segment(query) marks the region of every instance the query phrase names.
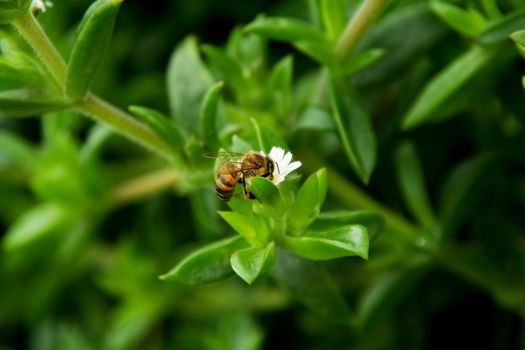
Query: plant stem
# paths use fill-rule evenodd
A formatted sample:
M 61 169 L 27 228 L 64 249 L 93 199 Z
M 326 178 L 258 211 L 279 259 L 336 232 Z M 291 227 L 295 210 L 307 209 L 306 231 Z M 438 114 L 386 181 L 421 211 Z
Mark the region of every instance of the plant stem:
M 371 25 L 387 4 L 389 0 L 364 0 L 362 5 L 347 25 L 336 45 L 336 54 L 340 60 L 344 60 L 353 50 Z
M 116 132 L 140 144 L 146 148 L 168 159 L 171 159 L 169 147 L 155 134 L 152 131 L 130 115 L 122 110 L 114 106 L 93 94 L 89 93 L 86 97 L 75 104 L 77 109 L 83 114 L 90 117 L 96 121 L 107 124 L 114 128 Z
M 140 144 L 150 150 L 167 159 L 171 159 L 171 153 L 169 148 L 162 139 L 161 139 L 146 126 L 135 119 L 127 113 L 94 95 L 89 92 L 85 98 L 75 102 L 73 102 L 73 106 L 82 113 L 99 122 L 105 123 L 114 128 L 116 132 Z M 29 45 L 36 53 L 53 79 L 61 89 L 63 89 L 67 71 L 67 67 L 65 62 L 40 25 L 31 12 L 28 12 L 16 20 L 13 24 L 15 28 Z
M 143 175 L 122 184 L 114 189 L 111 196 L 112 202 L 116 204 L 123 204 L 139 200 L 145 197 L 162 191 L 173 186 L 180 178 L 180 174 L 172 169 L 168 168 Z
M 64 85 L 67 67 L 64 60 L 56 48 L 51 42 L 46 34 L 31 12 L 28 12 L 14 21 L 13 25 L 15 28 L 36 53 L 55 82 L 61 87 Z

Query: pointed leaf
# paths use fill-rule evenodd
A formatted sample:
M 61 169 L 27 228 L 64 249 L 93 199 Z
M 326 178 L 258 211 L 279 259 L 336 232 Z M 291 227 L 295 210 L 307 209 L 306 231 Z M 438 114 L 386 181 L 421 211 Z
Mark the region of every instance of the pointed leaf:
M 97 0 L 88 8 L 80 25 L 78 33 L 67 68 L 65 84 L 65 92 L 68 97 L 74 100 L 81 98 L 86 94 L 92 82 L 98 67 L 108 47 L 111 40 L 114 25 L 120 4 L 124 0 Z
M 300 114 L 296 123 L 295 124 L 295 128 L 298 130 L 319 130 L 317 131 L 334 130 L 334 123 L 331 116 L 329 112 L 323 108 L 316 106 L 310 106 Z
M 267 92 L 271 99 L 275 113 L 283 119 L 287 116 L 290 110 L 292 83 L 293 65 L 293 60 L 292 56 L 286 56 L 277 63 L 273 68 L 268 79 L 267 88 Z
M 19 117 L 36 116 L 63 108 L 67 106 L 64 101 L 61 100 L 54 95 L 50 95 L 41 90 L 33 89 L 21 89 L 19 90 L 9 90 L 0 92 L 0 116 L 11 117 Z
M 172 115 L 183 129 L 195 132 L 199 131 L 200 123 L 199 117 L 200 113 L 201 103 L 206 93 L 213 83 L 212 77 L 202 62 L 200 57 L 196 38 L 192 37 L 188 37 L 175 49 L 170 59 L 167 77 L 168 96 Z
M 522 57 L 523 58 L 525 58 L 525 28 L 524 30 L 520 30 L 513 33 L 512 32 L 511 38 L 514 42 L 516 46 Z
M 129 111 L 139 118 L 158 134 L 161 139 L 168 145 L 169 145 L 174 152 L 178 152 L 185 142 L 185 137 L 183 132 L 173 122 L 157 111 L 149 108 L 137 106 L 130 106 Z
M 202 45 L 202 50 L 205 54 L 211 68 L 214 73 L 217 73 L 219 79 L 226 81 L 227 85 L 232 86 L 236 92 L 242 92 L 243 86 L 246 85 L 241 68 L 237 62 L 223 51 L 211 45 Z
M 483 68 L 491 62 L 499 51 L 497 49 L 475 46 L 459 57 L 440 72 L 431 80 L 427 83 L 423 90 L 409 110 L 405 118 L 403 125 L 404 129 L 410 129 L 439 118 L 435 115 L 443 105 L 455 94 L 474 76 Z
M 266 178 L 260 177 L 254 177 L 250 179 L 249 190 L 257 199 L 253 205 L 254 212 L 264 216 L 279 217 L 283 215 L 286 208 L 285 207 L 284 202 L 277 187 L 271 181 Z
M 287 287 L 295 297 L 311 309 L 313 313 L 327 320 L 345 325 L 350 325 L 354 321 L 354 317 L 340 292 L 324 272 L 314 263 L 295 256 L 278 249 L 277 263 L 273 270 L 276 280 L 281 284 Z
M 26 140 L 14 134 L 4 131 L 0 131 L 0 169 L 5 165 L 15 164 L 19 166 L 29 174 L 33 172 L 37 163 L 37 152 Z
M 445 183 L 441 193 L 439 209 L 439 221 L 442 226 L 442 232 L 448 236 L 453 236 L 462 222 L 472 209 L 473 205 L 477 203 L 482 197 L 485 191 L 490 187 L 493 176 L 498 169 L 494 165 L 494 161 L 493 157 L 487 154 L 480 154 L 459 164 L 452 172 Z
M 359 256 L 364 259 L 368 259 L 369 240 L 367 231 L 365 227 L 360 225 L 353 225 L 341 227 L 327 231 L 309 231 L 304 236 L 298 237 L 285 237 L 283 243 L 285 248 L 289 251 L 297 255 L 313 260 L 326 260 L 351 256 Z
M 477 37 L 483 29 L 485 25 L 485 20 L 480 13 L 473 9 L 465 10 L 455 5 L 437 0 L 431 2 L 431 9 L 445 22 L 452 28 L 465 35 L 471 37 Z
M 288 224 L 292 232 L 301 230 L 308 226 L 319 214 L 326 195 L 327 186 L 326 169 L 323 168 L 311 175 L 308 178 L 298 192 L 294 203 L 287 212 Z
M 431 11 L 427 2 L 413 2 L 404 6 L 396 7 L 374 26 L 362 41 L 358 48 L 358 52 L 368 49 L 380 48 L 385 51 L 384 58 L 356 74 L 353 80 L 359 85 L 376 85 L 385 83 L 391 80 L 397 81 L 400 73 L 404 73 L 424 56 L 437 41 L 447 33 L 447 28 Z
M 346 6 L 347 2 L 343 0 L 333 0 L 331 1 L 320 1 L 319 4 L 322 22 L 323 26 L 328 37 L 332 40 L 336 40 L 342 32 L 347 21 L 346 15 L 347 11 Z
M 369 116 L 359 100 L 355 92 L 349 86 L 345 86 L 341 81 L 336 81 L 332 78 L 332 108 L 334 121 L 345 152 L 355 172 L 365 184 L 368 182 L 376 162 L 377 152 L 376 140 Z
M 242 236 L 250 243 L 255 246 L 261 246 L 263 242 L 257 234 L 257 230 L 255 226 L 255 220 L 253 219 L 253 215 L 245 215 L 240 213 L 234 212 L 219 211 L 218 214 L 238 233 Z
M 237 236 L 232 238 L 226 239 L 209 245 L 195 251 L 180 262 L 170 271 L 166 274 L 159 277 L 166 282 L 178 282 L 192 285 L 210 283 L 227 277 L 233 274 L 230 264 L 230 257 L 234 252 L 247 246 L 247 243 L 243 237 Z
M 5 0 L 0 3 L 0 24 L 6 24 L 14 21 L 28 12 L 32 1 L 30 0 Z
M 347 62 L 343 63 L 342 72 L 345 75 L 352 75 L 360 71 L 373 64 L 384 56 L 385 52 L 383 49 L 370 49 L 360 53 L 353 57 L 347 59 Z
M 323 41 L 314 41 L 303 40 L 299 41 L 293 42 L 293 46 L 300 51 L 317 62 L 321 64 L 329 67 L 333 67 L 336 62 L 333 45 L 331 45 L 327 42 Z
M 239 250 L 232 255 L 230 261 L 231 261 L 231 265 L 236 274 L 240 276 L 243 280 L 249 284 L 251 284 L 258 278 L 272 267 L 275 262 L 275 246 L 273 241 L 264 248 L 251 247 Z
M 500 19 L 489 25 L 481 34 L 478 39 L 479 42 L 483 44 L 494 44 L 508 39 L 511 34 L 516 31 L 525 28 L 525 9 L 520 9 L 522 10 L 515 11 Z
M 278 132 L 277 128 L 269 127 L 265 125 L 260 125 L 258 121 L 254 118 L 251 118 L 251 121 L 254 128 L 256 138 L 257 138 L 259 149 L 260 150 L 268 154 L 274 146 L 276 147 L 280 147 L 284 149 L 288 149 L 286 143 L 282 137 Z
M 314 26 L 304 21 L 292 18 L 276 17 L 259 17 L 245 27 L 245 30 L 254 33 L 276 40 L 289 42 L 306 41 L 325 42 L 327 41 L 323 33 Z
M 396 167 L 398 180 L 400 188 L 407 206 L 416 219 L 423 225 L 429 227 L 435 223 L 435 219 L 424 181 L 424 177 L 414 145 L 408 142 L 403 142 L 398 148 L 396 154 Z
M 376 321 L 381 315 L 386 314 L 402 301 L 418 281 L 424 276 L 428 268 L 420 263 L 413 263 L 408 266 L 403 266 L 400 268 L 386 273 L 382 276 L 365 291 L 364 296 L 359 304 L 359 317 L 364 327 L 368 327 Z
M 3 239 L 3 246 L 5 250 L 10 251 L 22 248 L 36 241 L 54 234 L 59 233 L 64 226 L 71 222 L 71 212 L 65 207 L 49 202 L 38 205 L 30 209 L 20 216 L 14 224 L 9 229 Z
M 225 83 L 221 81 L 212 86 L 207 92 L 202 103 L 200 115 L 201 123 L 201 128 L 204 140 L 210 149 L 218 149 L 220 145 L 218 133 L 217 120 L 218 107 L 222 90 Z
M 332 212 L 324 212 L 320 214 L 314 222 L 310 225 L 309 229 L 314 232 L 319 231 L 328 231 L 336 229 L 342 226 L 355 225 L 361 225 L 366 227 L 369 235 L 369 240 L 372 241 L 377 237 L 383 228 L 384 224 L 384 219 L 377 213 L 366 211 L 334 211 Z

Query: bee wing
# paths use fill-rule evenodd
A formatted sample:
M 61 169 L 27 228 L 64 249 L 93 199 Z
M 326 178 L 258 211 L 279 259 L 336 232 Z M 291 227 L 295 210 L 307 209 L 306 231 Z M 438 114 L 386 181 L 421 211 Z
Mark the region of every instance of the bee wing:
M 230 152 L 224 151 L 221 151 L 217 152 L 208 152 L 202 153 L 202 156 L 206 158 L 215 159 L 219 159 L 227 161 L 240 161 L 241 159 L 244 155 L 244 153 Z
M 224 151 L 219 151 L 217 152 L 208 152 L 202 153 L 202 156 L 206 158 L 215 159 L 214 169 L 217 173 L 223 165 L 227 163 L 231 163 L 240 164 L 244 153 L 240 153 Z M 239 170 L 233 173 L 241 172 L 242 171 L 239 166 Z

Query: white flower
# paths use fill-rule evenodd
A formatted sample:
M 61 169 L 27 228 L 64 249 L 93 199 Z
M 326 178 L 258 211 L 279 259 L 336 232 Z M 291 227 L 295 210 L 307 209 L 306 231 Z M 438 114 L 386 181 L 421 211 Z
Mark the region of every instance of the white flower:
M 38 11 L 39 12 L 46 12 L 47 8 L 49 8 L 53 6 L 52 2 L 51 1 L 39 0 L 33 0 L 31 4 L 31 11 L 34 12 Z
M 292 153 L 290 152 L 285 153 L 284 149 L 277 147 L 272 147 L 272 148 L 268 156 L 275 162 L 275 166 L 273 174 L 273 182 L 277 185 L 283 181 L 287 175 L 301 166 L 303 164 L 299 161 L 295 161 L 291 162 L 292 158 Z

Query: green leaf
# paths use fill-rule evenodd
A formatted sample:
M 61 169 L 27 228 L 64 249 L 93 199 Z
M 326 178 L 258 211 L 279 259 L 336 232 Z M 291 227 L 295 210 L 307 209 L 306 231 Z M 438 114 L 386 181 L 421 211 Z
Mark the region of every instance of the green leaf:
M 269 127 L 265 125 L 260 125 L 256 119 L 251 118 L 251 120 L 259 146 L 259 149 L 265 152 L 268 154 L 274 146 L 276 147 L 280 147 L 286 150 L 288 148 L 282 136 L 278 133 L 278 129 L 276 128 Z
M 195 132 L 199 131 L 200 124 L 199 115 L 202 101 L 206 93 L 213 83 L 212 77 L 202 62 L 200 57 L 196 37 L 189 36 L 177 46 L 170 59 L 167 76 L 168 97 L 172 115 L 183 129 Z
M 325 109 L 318 106 L 311 106 L 306 109 L 300 114 L 296 123 L 295 124 L 295 128 L 298 130 L 319 130 L 317 131 L 334 130 L 334 123 L 332 118 L 329 112 Z
M 218 214 L 238 233 L 242 236 L 250 243 L 255 246 L 261 246 L 265 241 L 260 239 L 265 237 L 258 237 L 257 232 L 256 225 L 257 221 L 253 219 L 253 215 L 245 215 L 240 213 L 234 212 L 219 211 Z
M 178 152 L 185 143 L 186 139 L 182 130 L 173 122 L 157 111 L 149 108 L 137 106 L 131 106 L 127 109 L 144 122 L 159 135 L 160 138 L 168 145 L 169 145 L 174 152 Z
M 232 143 L 231 150 L 232 152 L 243 153 L 250 152 L 248 151 L 254 150 L 254 146 L 242 138 L 237 135 L 233 135 L 232 138 Z
M 260 177 L 250 177 L 249 190 L 257 199 L 254 203 L 254 212 L 265 216 L 280 217 L 284 214 L 285 208 L 284 202 L 277 187 L 271 181 L 266 178 Z
M 329 1 L 319 1 L 319 4 L 322 22 L 326 35 L 332 40 L 336 40 L 342 32 L 347 21 L 346 16 L 347 11 L 346 4 L 347 2 L 343 0 L 333 0 Z
M 304 236 L 298 237 L 284 237 L 283 246 L 289 251 L 297 255 L 313 260 L 328 260 L 342 257 L 355 256 L 359 256 L 364 259 L 368 259 L 369 240 L 367 231 L 365 227 L 360 225 L 350 225 L 327 231 L 309 231 Z
M 377 61 L 384 56 L 385 52 L 383 49 L 370 49 L 360 53 L 355 56 L 348 59 L 347 61 L 343 63 L 342 70 L 342 74 L 347 75 L 352 75 L 362 70 L 371 65 Z
M 420 279 L 424 276 L 427 271 L 426 267 L 418 263 L 407 266 L 403 266 L 396 270 L 388 272 L 379 277 L 377 281 L 369 286 L 358 306 L 359 319 L 364 327 L 369 327 L 378 319 L 383 315 L 388 314 L 394 307 L 400 303 L 413 288 Z
M 58 233 L 65 227 L 65 225 L 71 222 L 71 211 L 64 207 L 50 202 L 45 202 L 30 209 L 21 215 L 9 229 L 3 239 L 3 246 L 6 251 L 13 251 L 24 247 L 36 241 Z
M 486 154 L 482 154 L 471 158 L 461 163 L 454 169 L 445 183 L 441 192 L 439 204 L 439 221 L 442 226 L 443 233 L 450 237 L 454 235 L 461 223 L 472 210 L 473 206 L 481 199 L 485 191 L 490 188 L 493 175 L 499 170 L 495 166 L 493 157 Z
M 366 227 L 368 232 L 369 238 L 371 242 L 376 238 L 382 230 L 384 225 L 384 219 L 377 213 L 366 211 L 336 211 L 332 212 L 324 212 L 320 214 L 314 222 L 310 225 L 309 230 L 314 231 L 327 231 L 337 229 L 338 227 L 352 225 L 361 225 Z
M 97 69 L 110 43 L 114 25 L 120 4 L 124 0 L 98 0 L 89 7 L 82 20 L 67 68 L 65 84 L 65 93 L 68 98 L 75 100 L 83 97 L 87 92 L 94 78 Z
M 525 30 L 520 30 L 511 34 L 511 38 L 514 42 L 520 53 L 523 59 L 524 57 L 525 59 Z
M 275 64 L 269 76 L 266 90 L 271 99 L 275 113 L 283 119 L 288 116 L 290 108 L 292 89 L 293 60 L 292 56 L 288 55 Z
M 19 117 L 36 116 L 66 107 L 65 101 L 59 99 L 56 95 L 50 95 L 44 91 L 36 89 L 20 89 L 18 90 L 9 90 L 0 92 L 0 116 L 11 117 Z
M 303 53 L 317 62 L 321 64 L 325 65 L 329 67 L 334 67 L 336 60 L 334 54 L 334 49 L 332 44 L 331 46 L 328 42 L 320 41 L 313 41 L 304 40 L 298 41 L 292 43 L 294 47 Z
M 512 33 L 521 29 L 525 29 L 525 10 L 521 9 L 522 10 L 515 11 L 504 17 L 490 24 L 481 34 L 478 39 L 479 42 L 486 45 L 493 44 L 507 40 Z
M 232 238 L 226 239 L 209 245 L 195 251 L 180 262 L 170 271 L 159 278 L 168 282 L 179 282 L 185 284 L 194 285 L 214 282 L 227 277 L 233 274 L 230 264 L 230 257 L 234 252 L 247 246 L 247 243 L 243 237 L 237 236 Z
M 315 220 L 319 214 L 326 195 L 327 185 L 326 169 L 323 168 L 311 175 L 308 178 L 298 192 L 294 203 L 287 212 L 288 224 L 291 230 L 295 232 L 302 230 Z
M 294 296 L 313 311 L 317 315 L 325 319 L 339 324 L 348 325 L 352 324 L 355 318 L 345 301 L 339 290 L 335 287 L 333 283 L 321 269 L 314 263 L 295 256 L 278 249 L 277 263 L 273 271 L 275 277 L 278 282 L 288 288 Z
M 369 49 L 380 48 L 385 51 L 384 58 L 356 74 L 353 80 L 359 85 L 373 85 L 385 83 L 390 80 L 398 80 L 400 73 L 404 73 L 424 56 L 437 41 L 446 34 L 447 29 L 430 10 L 427 2 L 415 2 L 394 8 L 369 31 L 358 47 L 358 52 Z
M 217 111 L 224 82 L 221 81 L 212 86 L 208 91 L 205 96 L 201 106 L 200 121 L 201 119 L 201 128 L 204 140 L 210 149 L 218 149 L 220 145 L 217 124 Z
M 403 125 L 403 129 L 410 129 L 440 118 L 436 115 L 441 107 L 471 79 L 497 56 L 499 50 L 484 47 L 474 46 L 471 49 L 459 57 L 440 72 L 431 80 L 426 84 L 421 93 L 410 108 L 405 118 Z
M 232 86 L 237 93 L 242 92 L 243 86 L 246 85 L 241 68 L 236 61 L 221 50 L 211 45 L 202 45 L 201 48 L 208 60 L 213 72 L 218 72 L 218 78 L 227 82 L 227 85 Z
M 239 250 L 232 255 L 230 260 L 232 268 L 243 280 L 249 284 L 251 284 L 274 265 L 275 261 L 275 244 L 271 241 L 265 248 L 251 247 Z
M 20 17 L 28 12 L 32 1 L 30 0 L 4 0 L 0 2 L 0 24 L 4 24 L 13 22 Z
M 477 37 L 482 31 L 485 25 L 485 20 L 479 12 L 473 9 L 465 10 L 455 5 L 437 0 L 431 2 L 431 9 L 445 22 L 452 28 L 465 35 L 471 37 Z
M 350 86 L 346 86 L 340 81 L 336 81 L 332 78 L 332 108 L 334 121 L 345 152 L 355 172 L 364 183 L 368 183 L 370 177 L 376 162 L 377 152 L 376 140 L 369 116 L 359 100 L 356 92 L 352 90 Z
M 304 21 L 292 18 L 276 17 L 258 17 L 257 19 L 249 24 L 245 28 L 246 31 L 258 34 L 268 38 L 281 41 L 292 42 L 304 41 L 325 42 L 327 41 L 323 33 L 314 26 Z
M 413 144 L 408 142 L 404 142 L 399 145 L 395 154 L 397 175 L 400 189 L 407 205 L 414 217 L 424 226 L 429 227 L 435 223 L 435 219 L 427 193 L 422 169 Z
M 0 131 L 0 169 L 5 165 L 15 164 L 20 166 L 29 174 L 34 171 L 37 160 L 36 150 L 28 142 L 14 134 L 4 131 Z
M 15 51 L 13 52 L 3 52 L 3 54 L 0 58 L 0 90 L 14 90 L 22 88 L 38 88 L 46 85 L 46 79 L 36 65 L 33 58 L 21 51 Z M 3 46 L 2 50 L 5 50 Z
M 259 35 L 244 32 L 241 27 L 236 27 L 231 33 L 227 43 L 226 49 L 228 53 L 228 55 L 238 61 L 243 68 L 248 70 L 252 74 L 256 75 L 265 68 L 264 66 L 266 62 L 267 48 L 267 40 Z

